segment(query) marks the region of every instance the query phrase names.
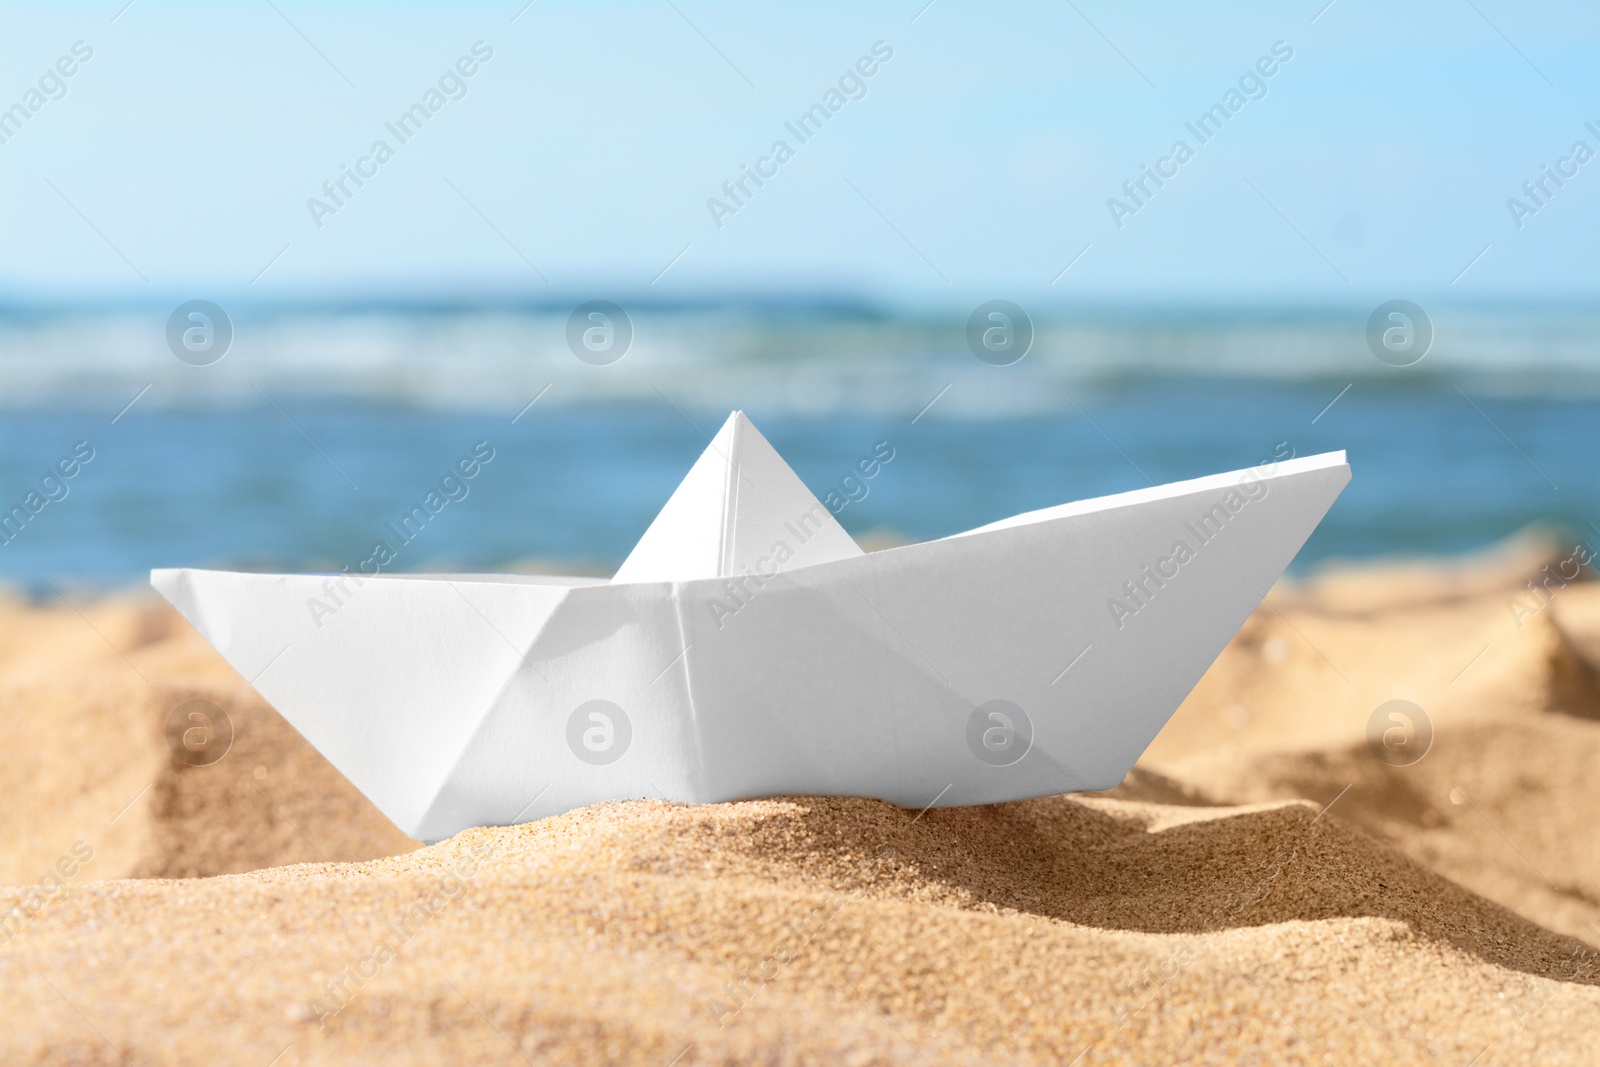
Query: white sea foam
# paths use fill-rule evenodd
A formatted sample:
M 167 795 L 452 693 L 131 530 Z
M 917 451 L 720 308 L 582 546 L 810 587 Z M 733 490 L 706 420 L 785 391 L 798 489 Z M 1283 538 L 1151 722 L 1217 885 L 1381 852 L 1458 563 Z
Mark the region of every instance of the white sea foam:
M 347 397 L 373 403 L 462 410 L 519 407 L 549 384 L 541 405 L 669 399 L 705 410 L 749 406 L 798 412 L 918 412 L 951 384 L 932 411 L 939 417 L 1021 414 L 1063 409 L 1076 388 L 1107 380 L 1167 374 L 1362 381 L 1403 388 L 1425 381 L 1460 380 L 1485 393 L 1600 396 L 1600 314 L 1581 309 L 1441 310 L 1433 315 L 1437 338 L 1426 360 L 1408 369 L 1382 364 L 1365 348 L 1362 313 L 1198 315 L 1161 312 L 1040 316 L 1032 352 L 1013 367 L 990 367 L 968 352 L 960 319 L 784 311 L 669 309 L 633 310 L 633 344 L 623 359 L 607 367 L 585 364 L 567 348 L 565 311 L 353 312 L 250 308 L 234 313 L 234 345 L 222 361 L 200 368 L 180 361 L 166 348 L 163 309 L 0 316 L 0 407 L 118 406 L 149 384 L 141 405 L 176 407 L 252 404 L 283 394 Z

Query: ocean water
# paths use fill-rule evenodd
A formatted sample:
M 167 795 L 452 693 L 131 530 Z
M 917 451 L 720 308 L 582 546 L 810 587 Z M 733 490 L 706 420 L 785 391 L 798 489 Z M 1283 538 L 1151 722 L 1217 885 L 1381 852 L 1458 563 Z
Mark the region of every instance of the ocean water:
M 1466 552 L 1539 522 L 1600 545 L 1600 371 L 1594 317 L 1584 312 L 1475 312 L 1441 322 L 1434 351 L 1416 367 L 1391 368 L 1366 351 L 1360 314 L 1195 316 L 1083 315 L 1041 325 L 1034 351 L 1013 367 L 984 365 L 965 349 L 960 319 L 896 318 L 849 309 L 741 310 L 635 311 L 636 344 L 616 365 L 583 364 L 564 348 L 565 316 L 551 310 L 263 312 L 238 317 L 236 346 L 215 366 L 191 367 L 165 351 L 160 311 L 16 313 L 0 321 L 0 506 L 54 497 L 0 548 L 0 579 L 28 590 L 49 591 L 48 580 L 111 586 L 139 582 L 150 567 L 183 565 L 307 571 L 358 565 L 381 539 L 400 549 L 392 570 L 539 568 L 606 574 L 621 561 L 732 407 L 742 407 L 814 491 L 848 500 L 837 516 L 850 533 L 878 543 L 939 537 L 1029 509 L 1248 466 L 1275 452 L 1348 451 L 1355 479 L 1297 560 L 1300 570 L 1327 559 Z M 388 529 L 477 450 L 476 476 L 443 483 L 447 506 L 404 548 Z M 845 482 L 852 465 L 875 449 L 894 452 L 872 480 Z

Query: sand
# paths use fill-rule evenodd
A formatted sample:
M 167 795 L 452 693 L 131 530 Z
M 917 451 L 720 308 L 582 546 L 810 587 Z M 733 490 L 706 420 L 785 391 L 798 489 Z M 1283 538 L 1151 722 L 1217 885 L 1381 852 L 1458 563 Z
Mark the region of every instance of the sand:
M 472 830 L 428 849 L 398 833 L 161 603 L 135 594 L 0 605 L 0 811 L 0 1004 L 0 1063 L 603 1063 L 1414 1063 L 1593 1063 L 1600 1001 L 1600 867 L 1593 816 L 1600 803 L 1600 584 L 1569 583 L 1541 606 L 1523 585 L 1563 548 L 1531 537 L 1471 560 L 1337 569 L 1276 587 L 1125 782 L 1113 792 L 920 814 L 868 799 L 797 797 L 688 808 L 647 800 L 602 805 L 520 827 Z M 209 700 L 232 722 L 232 746 L 209 766 L 178 761 L 166 740 L 174 707 Z M 1432 745 L 1373 752 L 1367 730 L 1375 707 L 1411 700 L 1431 724 Z

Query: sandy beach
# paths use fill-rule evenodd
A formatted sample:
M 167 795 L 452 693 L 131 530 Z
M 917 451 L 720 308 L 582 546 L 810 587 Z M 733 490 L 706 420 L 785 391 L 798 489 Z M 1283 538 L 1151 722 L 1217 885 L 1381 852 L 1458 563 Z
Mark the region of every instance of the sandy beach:
M 1600 999 L 1600 856 L 1593 819 L 1600 797 L 1600 584 L 1548 580 L 1572 546 L 1531 534 L 1469 559 L 1335 567 L 1277 585 L 1119 789 L 988 807 L 913 811 L 866 799 L 795 797 L 692 808 L 647 799 L 602 805 L 519 827 L 472 830 L 428 848 L 403 836 L 269 708 L 164 603 L 134 594 L 0 605 L 0 716 L 9 743 L 0 767 L 0 994 L 8 1005 L 0 1052 L 4 1063 L 171 1064 L 745 1063 L 1076 1064 L 1175 1062 L 1536 1064 L 1592 1063 Z M 203 727 L 232 738 L 201 761 L 179 759 L 170 738 L 199 723 L 176 709 L 215 708 Z M 1394 700 L 1416 708 L 1404 722 L 1374 712 Z

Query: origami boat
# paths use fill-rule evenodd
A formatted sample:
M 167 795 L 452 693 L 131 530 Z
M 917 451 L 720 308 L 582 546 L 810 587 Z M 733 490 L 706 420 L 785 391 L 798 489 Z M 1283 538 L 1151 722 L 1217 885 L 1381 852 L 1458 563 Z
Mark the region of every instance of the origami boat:
M 732 414 L 612 580 L 514 575 L 280 575 L 177 569 L 152 571 L 152 583 L 259 693 L 408 835 L 432 842 L 471 826 L 519 823 L 605 800 L 654 796 L 686 804 L 785 794 L 866 795 L 910 807 L 969 805 L 1116 786 L 1286 567 L 1350 478 L 1342 451 L 1038 510 L 934 541 L 865 554 L 743 415 Z M 312 610 L 333 595 L 337 612 Z

